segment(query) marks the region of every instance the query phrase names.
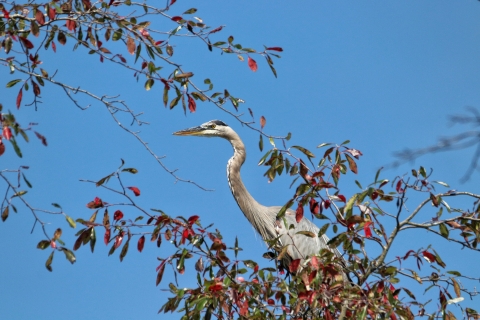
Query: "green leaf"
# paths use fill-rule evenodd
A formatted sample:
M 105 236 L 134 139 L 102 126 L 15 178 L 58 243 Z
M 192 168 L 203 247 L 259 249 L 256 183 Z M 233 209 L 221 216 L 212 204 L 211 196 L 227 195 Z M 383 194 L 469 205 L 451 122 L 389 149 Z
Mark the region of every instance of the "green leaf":
M 345 207 L 344 212 L 346 212 L 346 216 L 344 217 L 349 218 L 352 214 L 353 209 L 353 205 L 354 205 L 358 195 L 356 194 L 354 194 L 348 201 Z
M 450 187 L 447 183 L 439 181 L 433 181 L 433 182 L 441 185 L 445 187 Z
M 60 208 L 61 210 L 61 206 L 60 205 L 56 203 L 52 203 L 52 207 L 53 206 L 57 208 Z
M 285 138 L 288 142 L 290 140 L 292 135 L 290 131 Z
M 119 28 L 121 29 L 117 29 L 114 33 L 112 39 L 113 41 L 117 41 L 121 39 L 123 34 L 123 29 Z
M 270 155 L 270 152 L 271 154 L 273 150 L 269 150 L 260 160 L 258 164 L 259 166 L 263 164 L 268 156 Z
M 127 241 L 123 247 L 120 254 L 120 261 L 122 262 L 128 251 L 129 245 L 129 241 Z
M 73 252 L 70 250 L 66 248 L 61 248 L 60 250 L 64 252 L 66 259 L 72 264 L 74 264 L 76 262 L 76 258 Z
M 294 148 L 300 151 L 306 155 L 306 156 L 310 158 L 314 158 L 315 156 L 314 154 L 305 148 L 304 148 L 300 146 L 293 146 L 290 148 Z
M 91 228 L 90 243 L 91 252 L 93 253 L 94 252 L 94 248 L 96 243 L 96 233 L 94 228 Z
M 444 238 L 448 238 L 449 234 L 449 231 L 445 224 L 446 223 L 442 223 L 439 225 L 440 233 Z
M 308 231 L 299 231 L 295 233 L 297 234 L 301 234 L 306 236 L 312 238 L 316 237 L 316 234 L 312 232 Z
M 45 267 L 46 267 L 48 271 L 52 272 L 53 270 L 51 266 L 53 260 L 54 252 L 56 251 L 52 251 L 47 260 L 46 259 Z
M 154 84 L 154 79 L 151 78 L 147 80 L 145 84 L 145 88 L 148 92 Z
M 32 188 L 32 185 L 31 184 L 27 179 L 23 173 L 22 172 L 22 176 L 25 182 L 29 188 Z
M 427 175 L 426 172 L 425 168 L 422 166 L 420 166 L 419 172 L 425 179 Z
M 22 81 L 22 79 L 14 79 L 16 80 L 12 80 L 6 84 L 7 89 L 8 88 L 12 87 L 18 83 Z
M 66 215 L 66 219 L 68 223 L 70 226 L 70 227 L 74 228 L 76 227 L 76 223 L 75 222 L 70 216 Z
M 23 157 L 23 156 L 19 147 L 18 146 L 18 145 L 15 139 L 13 137 L 10 139 L 10 143 L 11 142 L 15 152 L 16 152 L 17 156 L 21 158 Z
M 196 8 L 191 8 L 189 9 L 182 14 L 192 14 L 198 11 L 197 10 Z
M 49 247 L 51 242 L 50 240 L 44 240 L 40 241 L 37 245 L 37 248 L 43 250 Z
M 276 217 L 278 219 L 282 218 L 285 214 L 286 210 L 291 207 L 294 203 L 294 201 L 295 200 L 291 199 L 281 208 Z
M 325 234 L 328 229 L 330 224 L 328 223 L 324 225 L 320 228 L 318 235 L 318 237 L 320 237 Z
M 261 151 L 263 151 L 263 138 L 262 134 L 260 134 L 259 145 L 260 152 Z
M 447 273 L 457 276 L 461 276 L 461 273 L 457 271 L 452 271 L 454 270 L 450 271 L 447 271 Z
M 319 148 L 331 145 L 331 143 L 329 143 L 323 142 L 325 143 L 321 143 L 316 147 Z

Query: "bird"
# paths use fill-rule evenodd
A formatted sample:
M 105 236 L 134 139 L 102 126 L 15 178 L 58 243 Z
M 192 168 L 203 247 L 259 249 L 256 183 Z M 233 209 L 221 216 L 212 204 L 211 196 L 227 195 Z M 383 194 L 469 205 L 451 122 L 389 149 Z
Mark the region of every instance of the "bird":
M 329 238 L 324 234 L 319 237 L 309 237 L 302 234 L 296 234 L 300 231 L 307 231 L 317 235 L 320 229 L 311 221 L 304 216 L 298 223 L 296 220 L 296 212 L 290 209 L 285 212 L 284 219 L 277 220 L 277 215 L 282 207 L 280 206 L 265 206 L 256 201 L 248 191 L 243 182 L 240 173 L 241 168 L 246 159 L 246 149 L 244 144 L 238 134 L 224 122 L 220 120 L 212 120 L 197 126 L 181 130 L 173 133 L 173 135 L 180 136 L 211 137 L 216 137 L 223 138 L 229 141 L 233 148 L 233 156 L 227 161 L 227 179 L 232 194 L 240 209 L 253 227 L 267 243 L 272 240 L 278 238 L 277 250 L 288 245 L 286 253 L 281 259 L 280 264 L 282 268 L 288 270 L 289 265 L 295 260 L 305 261 L 307 257 L 319 253 L 322 249 L 326 249 L 332 252 L 337 256 L 341 258 L 340 252 L 336 249 L 328 247 Z

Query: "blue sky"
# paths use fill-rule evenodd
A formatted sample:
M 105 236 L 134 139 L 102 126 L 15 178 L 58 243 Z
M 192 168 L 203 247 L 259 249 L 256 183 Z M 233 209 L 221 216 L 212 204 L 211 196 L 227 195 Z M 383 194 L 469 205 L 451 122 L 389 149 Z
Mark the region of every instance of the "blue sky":
M 262 114 L 267 120 L 266 131 L 274 135 L 293 134 L 291 145 L 301 145 L 313 151 L 322 142 L 342 142 L 347 139 L 364 154 L 359 163 L 360 175 L 346 179 L 342 191 L 347 197 L 359 191 L 352 179 L 357 179 L 365 185 L 372 181 L 376 170 L 394 160 L 392 153 L 406 147 L 415 148 L 434 143 L 437 137 L 459 132 L 463 128 L 447 126 L 447 115 L 464 112 L 466 106 L 478 107 L 480 100 L 480 4 L 476 1 L 405 1 L 335 2 L 213 1 L 203 2 L 178 0 L 169 13 L 176 16 L 192 6 L 198 9 L 196 15 L 212 26 L 227 25 L 213 40 L 225 40 L 230 34 L 245 47 L 279 46 L 284 48 L 281 59 L 274 59 L 278 75 L 276 80 L 262 58 L 253 56 L 260 68 L 255 74 L 234 56 L 211 52 L 199 41 L 175 40 L 175 57 L 187 69 L 195 73 L 194 81 L 210 78 L 220 92 L 226 87 L 233 95 L 247 101 L 240 109 L 248 115 L 247 107 L 252 109 L 257 120 Z M 34 187 L 27 198 L 35 207 L 48 208 L 52 202 L 60 203 L 66 212 L 74 218 L 88 218 L 93 213 L 84 205 L 98 195 L 109 202 L 110 194 L 78 180 L 97 180 L 115 170 L 123 157 L 127 166 L 139 169 L 138 175 L 126 176 L 126 185 L 136 185 L 143 192 L 137 201 L 146 208 L 159 208 L 172 215 L 199 215 L 204 225 L 213 222 L 231 245 L 237 235 L 243 251 L 240 257 L 260 260 L 266 249 L 238 208 L 228 188 L 224 169 L 232 151 L 225 140 L 173 137 L 172 132 L 214 119 L 224 120 L 242 136 L 249 155 L 242 170 L 243 180 L 253 196 L 264 205 L 283 205 L 291 196 L 290 177 L 282 177 L 269 185 L 263 175 L 265 169 L 256 165 L 262 154 L 258 149 L 258 133 L 244 128 L 233 118 L 210 104 L 198 104 L 196 113 L 184 116 L 180 106 L 171 111 L 163 107 L 161 85 L 157 84 L 147 93 L 143 88 L 143 81 L 137 83 L 131 73 L 98 60 L 80 49 L 73 53 L 71 43 L 64 46 L 57 45 L 57 53 L 43 52 L 44 66 L 51 75 L 58 68 L 58 78 L 101 94 L 120 95 L 151 124 L 137 129 L 157 154 L 166 156 L 164 163 L 181 177 L 193 180 L 215 192 L 205 192 L 189 184 L 175 182 L 135 140 L 116 125 L 103 107 L 94 103 L 86 112 L 75 108 L 59 89 L 49 86 L 42 88 L 43 103 L 38 110 L 24 106 L 16 114 L 21 123 L 38 122 L 37 130 L 47 137 L 49 145 L 45 148 L 33 137 L 28 145 L 23 144 L 24 158 L 18 159 L 9 147 L 2 159 L 2 168 L 16 168 L 20 165 L 30 165 L 27 176 Z M 167 268 L 161 287 L 155 287 L 157 256 L 166 256 L 169 251 L 165 243 L 160 250 L 148 243 L 141 254 L 132 249 L 121 264 L 116 254 L 107 258 L 108 250 L 100 240 L 93 255 L 86 247 L 76 252 L 78 262 L 72 266 L 59 253 L 55 255 L 52 274 L 43 267 L 49 253 L 36 249 L 37 242 L 43 239 L 39 227 L 30 235 L 34 219 L 26 209 L 19 205 L 19 212 L 0 225 L 1 257 L 0 285 L 4 293 L 0 303 L 0 315 L 6 319 L 93 318 L 146 319 L 159 317 L 155 314 L 169 295 L 162 291 L 173 278 Z M 458 182 L 470 160 L 472 150 L 426 156 L 415 163 L 384 171 L 382 177 L 391 179 L 421 165 L 435 170 L 434 179 L 448 182 L 453 188 L 478 193 L 477 175 L 463 185 Z M 475 275 L 477 256 L 440 240 L 437 245 L 448 268 Z M 397 254 L 402 255 L 408 250 L 433 243 L 427 233 L 417 232 L 402 238 Z M 74 238 L 64 219 L 52 216 L 44 219 L 65 230 L 63 240 L 73 246 Z M 1 101 L 6 109 L 13 109 L 17 88 L 7 89 L 1 84 Z M 2 84 L 19 77 L 3 69 Z M 194 281 L 191 276 L 183 276 L 180 281 L 186 286 Z M 420 220 L 427 221 L 433 214 L 430 208 Z M 463 306 L 475 307 L 475 302 L 465 301 Z M 180 315 L 172 314 L 161 318 L 177 319 Z M 161 25 L 172 29 L 169 21 Z M 133 218 L 138 214 L 124 211 Z

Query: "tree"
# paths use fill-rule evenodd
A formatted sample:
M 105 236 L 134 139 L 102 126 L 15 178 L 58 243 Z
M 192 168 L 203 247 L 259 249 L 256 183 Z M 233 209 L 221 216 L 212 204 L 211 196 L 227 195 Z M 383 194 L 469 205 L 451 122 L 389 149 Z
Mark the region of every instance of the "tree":
M 163 255 L 157 271 L 157 282 L 162 281 L 166 266 L 173 265 L 174 273 L 193 272 L 186 262 L 195 259 L 200 278 L 198 289 L 183 290 L 171 283 L 172 296 L 160 311 L 172 311 L 184 305 L 190 317 L 226 312 L 250 317 L 258 312 L 261 317 L 285 314 L 304 315 L 308 317 L 339 317 L 343 310 L 347 316 L 372 317 L 382 311 L 390 316 L 411 317 L 411 306 L 403 297 L 416 300 L 410 288 L 396 283 L 401 276 L 432 284 L 439 304 L 425 309 L 428 314 L 451 311 L 446 302 L 455 302 L 462 290 L 475 294 L 470 288 L 459 286 L 459 272 L 448 274 L 443 271 L 443 254 L 425 246 L 401 253 L 398 263 L 384 259 L 399 230 L 426 228 L 443 237 L 458 236 L 452 239 L 472 250 L 476 250 L 478 203 L 471 207 L 461 203 L 458 215 L 448 199 L 463 196 L 477 198 L 475 194 L 448 191 L 436 192 L 429 172 L 421 166 L 408 175 L 401 175 L 387 181 L 378 173 L 369 186 L 359 183 L 360 192 L 343 193 L 344 173 L 358 171 L 356 160 L 361 155 L 347 144 L 322 146 L 326 151 L 316 154 L 321 163 L 313 162 L 314 154 L 306 148 L 289 144 L 288 137 L 271 137 L 263 133 L 264 121 L 257 127 L 236 112 L 242 100 L 228 90 L 211 91 L 211 81 L 205 81 L 203 87 L 194 85 L 195 72 L 170 63 L 177 50 L 173 43 L 176 35 L 188 35 L 200 40 L 205 48 L 240 54 L 253 72 L 258 68 L 256 54 L 266 56 L 267 65 L 273 67 L 271 56 L 282 49 L 274 46 L 259 52 L 239 46 L 231 36 L 224 43 L 211 40 L 220 27 L 207 28 L 200 20 L 186 17 L 195 12 L 189 9 L 181 15 L 166 15 L 166 11 L 147 6 L 146 14 L 162 15 L 174 26 L 168 33 L 168 41 L 156 39 L 153 32 L 157 27 L 144 21 L 142 12 L 136 17 L 129 16 L 128 22 L 118 15 L 129 15 L 129 5 L 144 10 L 144 5 L 114 2 L 97 4 L 105 12 L 97 11 L 89 1 L 61 5 L 52 2 L 44 6 L 4 7 L 5 33 L 2 44 L 8 53 L 16 52 L 14 58 L 2 58 L 5 66 L 23 73 L 25 78 L 13 78 L 6 86 L 19 89 L 14 104 L 23 110 L 27 87 L 33 105 L 40 108 L 41 96 L 45 82 L 59 85 L 79 108 L 85 107 L 76 94 L 82 93 L 103 104 L 118 125 L 136 138 L 161 166 L 163 161 L 137 132 L 125 123 L 144 124 L 142 118 L 124 101 L 88 91 L 55 79 L 55 71 L 47 69 L 39 43 L 51 50 L 59 44 L 73 41 L 80 51 L 85 47 L 102 62 L 106 60 L 128 67 L 149 91 L 162 84 L 162 103 L 170 107 L 180 106 L 193 112 L 201 100 L 208 100 L 260 134 L 260 149 L 264 148 L 263 140 L 276 139 L 261 161 L 267 165 L 266 176 L 272 181 L 285 170 L 295 177 L 295 197 L 285 200 L 286 206 L 297 208 L 299 218 L 309 210 L 301 210 L 305 204 L 317 218 L 330 219 L 321 232 L 335 229 L 332 244 L 342 246 L 346 252 L 355 285 L 345 287 L 336 282 L 334 277 L 339 271 L 333 258 L 326 252 L 308 262 L 307 266 L 287 280 L 280 276 L 275 266 L 275 252 L 266 257 L 273 259 L 266 268 L 250 259 L 236 262 L 241 243 L 225 244 L 219 232 L 202 226 L 204 220 L 193 214 L 186 214 L 184 219 L 145 209 L 135 202 L 141 188 L 115 183 L 138 171 L 128 163 L 112 173 L 88 180 L 121 196 L 112 201 L 110 194 L 89 200 L 88 207 L 95 210 L 91 217 L 81 218 L 66 213 L 60 205 L 54 205 L 56 211 L 30 209 L 46 235 L 38 244 L 39 249 L 54 248 L 45 258 L 47 269 L 52 267 L 52 257 L 61 250 L 69 261 L 75 262 L 74 251 L 87 243 L 93 249 L 101 232 L 110 247 L 110 253 L 118 252 L 122 261 L 134 241 L 139 252 L 144 248 L 146 235 L 164 248 L 159 239 L 174 241 L 174 252 L 170 255 Z M 18 206 L 18 201 L 28 206 L 26 191 L 30 185 L 27 168 L 21 167 L 13 172 L 1 172 L 7 186 L 2 218 L 7 219 Z M 48 137 L 32 126 L 17 126 L 18 111 L 4 114 L 3 141 L 9 140 L 6 151 L 21 156 L 25 146 L 17 140 L 31 132 L 45 145 Z M 83 225 L 72 244 L 63 245 L 60 231 L 44 224 L 39 216 L 42 212 L 63 214 L 69 225 Z M 412 222 L 413 214 L 405 219 L 405 198 L 412 193 L 424 194 L 414 215 L 428 203 L 438 208 L 432 223 Z M 420 273 L 422 258 L 436 266 L 438 276 Z M 138 209 L 145 220 L 132 221 L 136 215 L 121 208 L 121 204 Z M 384 254 L 369 246 L 378 243 L 384 246 Z M 398 221 L 389 230 L 383 219 Z M 133 53 L 131 59 L 138 63 L 129 66 L 126 52 Z M 107 46 L 107 38 L 123 44 Z M 174 170 L 166 169 L 178 180 L 182 180 Z M 441 209 L 454 212 L 447 219 Z M 162 64 L 155 63 L 154 58 L 164 60 Z M 371 203 L 365 207 L 358 207 L 366 201 Z M 474 311 L 464 309 L 471 317 Z M 456 234 L 457 230 L 462 230 L 461 238 Z M 243 276 L 246 272 L 253 275 L 249 278 Z M 387 207 L 390 200 L 393 208 Z

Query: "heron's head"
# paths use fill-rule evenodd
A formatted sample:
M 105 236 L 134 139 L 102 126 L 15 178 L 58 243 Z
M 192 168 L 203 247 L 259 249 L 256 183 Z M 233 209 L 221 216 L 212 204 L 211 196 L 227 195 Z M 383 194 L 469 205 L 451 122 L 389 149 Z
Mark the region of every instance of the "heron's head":
M 228 125 L 223 122 L 219 120 L 211 120 L 199 126 L 186 129 L 175 132 L 172 134 L 179 136 L 190 136 L 211 137 L 220 137 L 224 138 L 227 137 L 231 130 Z

